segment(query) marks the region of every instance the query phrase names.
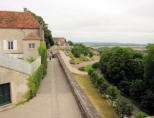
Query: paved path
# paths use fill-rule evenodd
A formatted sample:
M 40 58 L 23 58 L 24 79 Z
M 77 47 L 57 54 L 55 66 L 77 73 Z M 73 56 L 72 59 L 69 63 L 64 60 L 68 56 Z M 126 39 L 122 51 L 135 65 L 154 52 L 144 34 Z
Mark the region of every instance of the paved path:
M 28 102 L 23 105 L 17 106 L 17 107 L 10 110 L 0 112 L 0 118 L 82 118 L 81 114 L 74 97 L 66 80 L 65 74 L 64 73 L 57 59 L 54 59 L 48 63 L 48 73 L 45 79 L 43 80 L 41 85 L 37 96 Z
M 89 61 L 78 64 L 74 65 L 71 66 L 74 68 L 78 68 L 83 67 L 88 65 L 93 64 L 99 61 L 100 60 L 97 60 L 93 61 Z

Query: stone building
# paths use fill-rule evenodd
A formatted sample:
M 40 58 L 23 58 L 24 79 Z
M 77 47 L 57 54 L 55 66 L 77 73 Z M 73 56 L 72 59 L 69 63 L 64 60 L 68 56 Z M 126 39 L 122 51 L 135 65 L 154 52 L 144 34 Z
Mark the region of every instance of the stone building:
M 63 46 L 68 46 L 66 39 L 63 37 L 54 37 L 53 39 L 56 45 Z
M 40 41 L 44 41 L 44 33 L 42 27 L 34 18 L 29 11 L 19 12 L 4 11 L 0 11 L 0 110 L 7 107 L 8 106 L 13 106 L 17 103 L 24 99 L 24 95 L 28 90 L 28 85 L 27 87 L 28 79 L 29 75 L 30 75 L 37 70 L 41 63 L 41 59 L 38 53 L 38 49 L 40 45 Z M 33 63 L 29 63 L 25 60 L 23 60 L 31 57 L 33 57 L 36 59 Z
M 30 12 L 25 10 L 24 12 L 20 12 L 4 11 L 0 11 L 0 53 L 7 54 L 17 58 L 25 59 L 31 57 L 37 58 L 39 56 L 38 54 L 38 50 L 40 43 L 41 40 L 44 40 L 44 33 L 42 27 L 34 18 L 31 14 Z

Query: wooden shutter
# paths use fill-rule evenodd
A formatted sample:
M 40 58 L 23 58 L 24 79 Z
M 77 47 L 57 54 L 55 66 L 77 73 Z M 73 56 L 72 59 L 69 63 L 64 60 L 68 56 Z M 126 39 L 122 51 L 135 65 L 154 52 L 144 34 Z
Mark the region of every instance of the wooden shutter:
M 17 40 L 14 40 L 13 43 L 13 50 L 18 50 L 17 44 Z
M 8 44 L 7 40 L 3 40 L 3 48 L 4 50 L 8 50 Z

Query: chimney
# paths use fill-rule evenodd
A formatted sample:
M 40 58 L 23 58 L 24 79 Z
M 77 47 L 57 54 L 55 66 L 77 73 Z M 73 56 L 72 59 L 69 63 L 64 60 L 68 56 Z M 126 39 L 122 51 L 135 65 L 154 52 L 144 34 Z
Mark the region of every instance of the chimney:
M 26 12 L 29 10 L 27 8 L 23 8 L 25 13 Z

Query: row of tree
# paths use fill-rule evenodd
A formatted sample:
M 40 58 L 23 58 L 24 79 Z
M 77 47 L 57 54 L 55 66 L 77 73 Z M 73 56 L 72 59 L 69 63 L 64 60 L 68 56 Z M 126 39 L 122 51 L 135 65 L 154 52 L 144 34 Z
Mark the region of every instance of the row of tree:
M 71 51 L 73 55 L 77 58 L 80 58 L 81 54 L 85 56 L 88 56 L 88 54 L 91 58 L 93 55 L 93 54 L 89 49 L 89 48 L 82 44 L 74 44 L 72 50 Z
M 45 22 L 43 18 L 41 16 L 37 16 L 35 13 L 31 12 L 32 16 L 41 24 L 43 25 L 44 35 L 45 40 L 47 48 L 50 48 L 53 44 L 54 46 L 54 42 L 52 37 L 51 30 L 49 30 L 48 26 Z
M 141 109 L 142 109 L 146 112 L 152 115 L 154 114 L 153 110 L 154 108 L 154 69 L 153 71 L 154 65 L 154 45 L 152 44 L 148 46 L 147 47 L 147 53 L 145 54 L 137 52 L 130 48 L 123 48 L 117 47 L 110 49 L 105 49 L 102 53 L 102 55 L 100 61 L 100 67 L 103 74 L 106 79 L 114 85 L 118 87 L 123 95 L 129 97 L 135 101 Z
M 90 69 L 88 73 L 88 75 L 89 75 L 92 82 L 99 91 L 101 95 L 102 94 L 106 96 L 108 95 L 110 100 L 113 101 L 114 107 L 116 111 L 119 115 L 120 117 L 124 118 L 126 116 L 128 117 L 132 115 L 133 110 L 133 106 L 129 103 L 129 101 L 119 96 L 119 91 L 117 87 L 112 85 L 106 80 L 104 79 L 103 75 L 98 75 L 96 71 L 94 69 Z

